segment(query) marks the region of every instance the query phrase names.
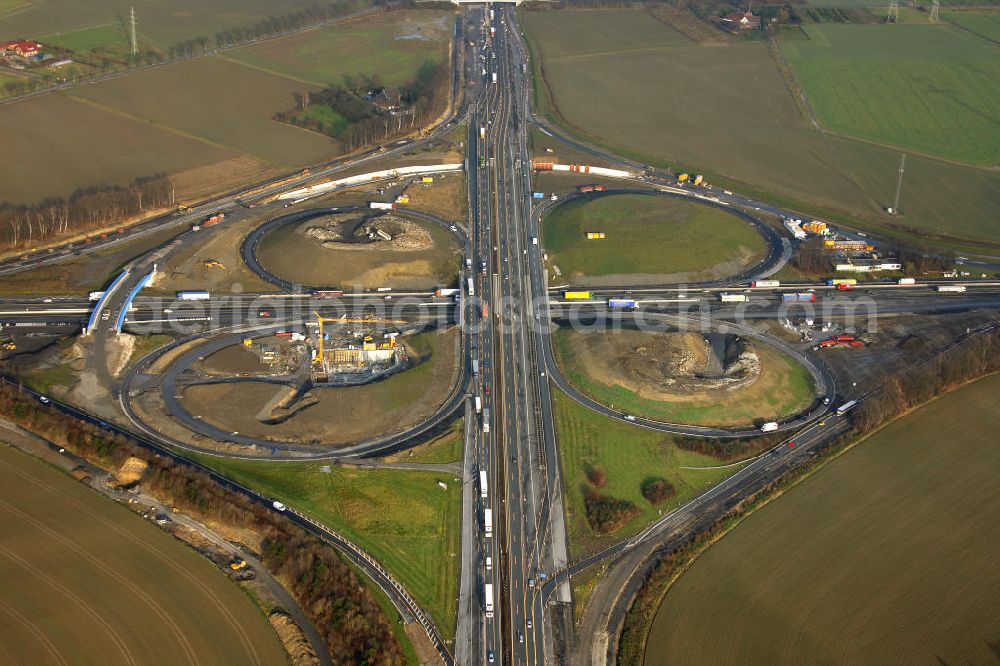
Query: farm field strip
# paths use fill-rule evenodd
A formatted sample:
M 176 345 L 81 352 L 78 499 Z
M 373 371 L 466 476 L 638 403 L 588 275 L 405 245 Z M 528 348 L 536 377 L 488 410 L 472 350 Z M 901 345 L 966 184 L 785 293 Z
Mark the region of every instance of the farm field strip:
M 112 116 L 106 111 L 62 94 L 55 93 L 0 108 L 0 121 L 6 127 L 19 129 L 0 133 L 0 149 L 4 154 L 19 155 L 19 169 L 8 172 L 0 185 L 0 200 L 15 203 L 32 203 L 59 193 L 67 195 L 78 188 L 102 183 L 131 181 L 138 175 L 151 175 L 157 172 L 177 172 L 193 168 L 201 164 L 220 162 L 235 156 L 231 151 L 180 135 L 169 130 L 120 116 Z
M 273 112 L 294 106 L 293 93 L 301 91 L 302 86 L 284 78 L 256 71 L 217 57 L 207 57 L 114 79 L 76 90 L 73 95 L 144 121 L 176 130 L 186 135 L 207 141 L 279 166 L 292 167 L 320 161 L 334 152 L 335 144 L 322 135 L 286 125 L 270 119 Z
M 558 27 L 543 16 L 551 12 L 524 12 L 525 33 L 544 76 L 539 98 L 555 100 L 554 117 L 576 135 L 617 152 L 659 165 L 704 173 L 714 183 L 797 208 L 812 209 L 832 218 L 849 216 L 866 228 L 890 228 L 901 234 L 922 233 L 945 239 L 968 239 L 996 245 L 1000 224 L 993 212 L 1000 197 L 1000 174 L 913 154 L 907 158 L 899 216 L 890 218 L 883 212 L 895 196 L 900 150 L 815 131 L 801 115 L 766 45 L 682 46 L 641 57 L 611 56 L 582 64 L 550 62 L 548 57 L 560 55 L 560 41 L 601 12 L 557 11 Z M 610 35 L 614 33 L 615 13 L 603 14 Z
M 325 135 L 274 120 L 274 114 L 296 107 L 296 96 L 310 93 L 329 83 L 342 83 L 345 75 L 369 74 L 395 85 L 410 80 L 426 59 L 438 61 L 445 57 L 454 13 L 437 10 L 413 10 L 380 14 L 343 25 L 302 32 L 229 52 L 226 57 L 206 56 L 79 87 L 66 94 L 53 93 L 0 108 L 0 124 L 15 129 L 0 136 L 0 149 L 23 156 L 22 167 L 0 184 L 0 202 L 35 203 L 51 196 L 67 196 L 79 187 L 128 182 L 134 178 L 163 172 L 179 176 L 220 165 L 212 179 L 220 190 L 239 181 L 239 170 L 227 176 L 221 166 L 231 159 L 255 160 L 248 170 L 256 173 L 323 162 L 339 152 L 341 144 Z M 79 48 L 94 47 L 114 38 L 111 48 L 120 43 L 117 8 L 112 11 L 100 0 L 93 3 L 70 3 L 63 0 L 42 0 L 7 19 L 22 21 L 30 13 L 56 42 Z M 14 35 L 36 34 L 0 19 L 0 36 L 9 28 Z M 155 39 L 143 31 L 150 7 L 138 5 L 141 38 Z M 239 3 L 248 15 L 267 6 L 262 2 L 251 0 Z M 312 66 L 316 85 L 305 83 L 298 73 Z M 60 20 L 41 21 L 57 9 L 66 13 Z M 212 6 L 222 11 L 237 2 L 222 0 Z M 43 161 L 46 178 L 40 180 L 35 163 Z M 179 0 L 170 11 L 181 11 L 187 0 Z M 199 32 L 214 23 L 210 21 L 198 26 Z M 191 8 L 193 17 L 204 10 Z
M 343 84 L 345 77 L 376 76 L 386 85 L 399 85 L 411 80 L 424 60 L 440 61 L 446 55 L 453 13 L 436 10 L 410 10 L 358 20 L 342 26 L 305 32 L 260 44 L 243 47 L 226 53 L 225 59 L 277 75 L 321 87 L 333 84 Z
M 990 11 L 981 11 L 945 12 L 941 14 L 941 18 L 994 42 L 1000 44 L 1000 9 L 994 9 Z
M 214 0 L 210 3 L 194 0 L 176 0 L 166 3 L 155 0 L 134 0 L 140 39 L 152 42 L 162 47 L 201 36 L 212 39 L 216 32 L 227 29 L 247 27 L 276 15 L 280 16 L 305 10 L 315 6 L 315 0 L 286 0 L 278 6 L 271 0 Z M 4 13 L 7 8 L 22 5 L 21 0 L 1 0 L 0 5 L 0 39 L 20 37 L 36 37 L 42 34 L 66 33 L 102 24 L 125 22 L 128 8 L 113 0 L 34 0 L 9 13 Z M 351 1 L 349 7 L 364 4 Z
M 995 657 L 990 645 L 1000 630 L 999 571 L 992 563 L 1000 543 L 1000 487 L 995 479 L 1000 450 L 995 444 L 995 424 L 1000 413 L 996 399 L 1000 375 L 993 375 L 942 397 L 885 427 L 752 515 L 700 557 L 667 594 L 650 632 L 645 662 L 706 663 L 897 662 L 988 663 Z
M 287 659 L 273 631 L 249 599 L 215 567 L 159 529 L 56 471 L 12 449 L 0 446 L 0 475 L 6 492 L 0 504 L 7 532 L 0 550 L 5 582 L 1 612 L 12 616 L 0 626 L 0 651 L 15 663 L 36 663 L 57 657 L 75 663 L 145 663 L 189 660 L 220 663 L 233 660 L 263 663 L 282 663 Z
M 810 40 L 781 43 L 781 48 L 823 126 L 843 133 L 976 164 L 991 165 L 1000 162 L 1000 138 L 994 130 L 1000 118 L 996 111 L 1000 104 L 1000 91 L 989 82 L 1000 79 L 1000 52 L 994 46 L 947 25 L 899 26 L 814 24 L 802 26 Z

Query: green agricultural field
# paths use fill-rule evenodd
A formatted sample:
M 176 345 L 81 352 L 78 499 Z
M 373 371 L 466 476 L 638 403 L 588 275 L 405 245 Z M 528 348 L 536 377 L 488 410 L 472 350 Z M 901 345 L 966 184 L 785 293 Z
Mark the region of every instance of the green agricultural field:
M 10 93 L 6 86 L 8 83 L 12 84 L 18 82 L 24 81 L 24 78 L 6 73 L 2 73 L 0 76 L 0 97 L 8 96 Z
M 546 35 L 545 51 L 559 54 L 559 59 L 599 59 L 604 56 L 635 52 L 648 52 L 691 43 L 685 36 L 667 26 L 647 13 L 627 10 L 583 10 L 579 11 L 540 12 L 525 13 L 532 30 Z
M 0 16 L 20 7 L 27 4 L 27 0 L 0 0 Z
M 292 167 L 318 162 L 331 156 L 336 150 L 336 144 L 324 136 L 275 121 L 271 115 L 294 105 L 293 93 L 309 90 L 302 84 L 218 58 L 209 57 L 184 62 L 107 81 L 73 90 L 72 95 L 119 114 L 168 129 L 182 136 L 188 136 L 212 145 L 246 154 L 276 166 Z
M 67 32 L 48 35 L 39 38 L 40 42 L 46 45 L 52 45 L 71 50 L 76 53 L 85 54 L 96 49 L 107 49 L 113 51 L 120 52 L 127 48 L 128 41 L 121 25 L 112 23 L 74 30 Z
M 5 663 L 35 664 L 48 663 L 103 664 L 170 663 L 287 663 L 286 655 L 273 629 L 248 597 L 215 566 L 159 528 L 67 476 L 7 446 L 0 446 L 0 481 L 5 491 L 0 503 L 0 522 L 5 527 L 0 552 L 4 578 L 0 601 L 5 619 L 0 625 L 0 659 Z
M 680 282 L 735 274 L 761 257 L 764 251 L 764 241 L 750 224 L 735 216 L 715 208 L 666 197 L 631 194 L 575 200 L 562 205 L 545 218 L 541 226 L 542 239 L 551 264 L 558 266 L 563 276 L 574 281 L 583 276 L 602 276 L 632 274 L 675 275 Z M 586 232 L 604 232 L 608 236 L 602 240 L 587 240 Z
M 362 470 L 333 466 L 329 472 L 322 472 L 322 463 L 266 463 L 199 457 L 200 461 L 243 483 L 310 515 L 361 545 L 393 573 L 422 606 L 428 609 L 446 638 L 454 637 L 459 563 L 459 539 L 461 524 L 461 484 L 448 474 L 397 470 Z M 438 480 L 448 484 L 446 492 L 439 489 Z
M 200 36 L 212 39 L 215 33 L 228 28 L 245 27 L 274 16 L 280 16 L 305 10 L 317 5 L 316 0 L 285 0 L 278 5 L 271 0 L 214 0 L 210 4 L 199 0 L 173 0 L 166 2 L 155 0 L 134 0 L 125 4 L 112 0 L 33 0 L 18 11 L 3 15 L 8 6 L 21 4 L 20 0 L 0 0 L 0 39 L 49 35 L 109 24 L 124 24 L 131 6 L 135 8 L 140 39 L 165 47 L 178 42 Z M 362 7 L 364 2 L 349 2 L 348 6 Z
M 0 152 L 7 155 L 19 155 L 19 169 L 6 171 L 0 186 L 0 200 L 15 203 L 33 203 L 54 195 L 68 195 L 77 188 L 100 184 L 129 182 L 139 175 L 149 175 L 159 172 L 175 172 L 232 158 L 236 155 L 229 150 L 137 120 L 115 114 L 62 94 L 51 94 L 0 108 L 0 126 L 17 130 L 0 132 Z
M 941 18 L 994 42 L 1000 43 L 1000 11 L 994 9 L 993 11 L 961 12 L 945 12 L 941 14 Z
M 383 14 L 339 26 L 301 33 L 285 38 L 245 47 L 226 53 L 226 58 L 319 87 L 344 83 L 344 76 L 377 75 L 385 85 L 397 85 L 410 81 L 425 60 L 439 61 L 445 57 L 453 25 L 453 13 L 435 10 L 411 10 Z
M 703 397 L 680 400 L 664 395 L 662 400 L 641 396 L 635 391 L 607 378 L 594 376 L 588 350 L 580 343 L 582 335 L 603 335 L 599 333 L 580 333 L 567 328 L 560 328 L 553 335 L 554 350 L 561 369 L 577 388 L 600 403 L 613 406 L 617 410 L 667 422 L 714 426 L 750 426 L 756 419 L 773 420 L 798 413 L 807 408 L 815 399 L 815 390 L 808 370 L 781 353 L 759 343 L 754 346 L 760 360 L 762 369 L 758 380 L 746 388 L 731 392 L 718 391 L 706 393 Z
M 783 43 L 781 47 L 820 122 L 830 130 L 962 161 L 990 166 L 1000 163 L 1000 134 L 995 130 L 1000 120 L 1000 90 L 994 83 L 1000 79 L 1000 53 L 995 46 L 947 25 L 926 26 L 842 25 L 822 24 L 803 27 L 811 40 Z
M 638 54 L 612 54 L 583 62 L 562 55 L 560 50 L 581 25 L 588 25 L 596 12 L 555 11 L 559 28 L 552 25 L 547 12 L 524 12 L 525 32 L 533 49 L 541 108 L 579 137 L 662 166 L 678 166 L 705 173 L 712 182 L 837 219 L 848 216 L 867 228 L 893 228 L 899 233 L 930 234 L 944 238 L 959 237 L 997 245 L 1000 223 L 994 211 L 1000 196 L 1000 174 L 913 155 L 907 157 L 899 217 L 889 218 L 882 210 L 894 200 L 900 155 L 898 150 L 815 131 L 800 110 L 767 45 L 681 46 Z M 615 12 L 602 13 L 609 34 L 615 34 Z M 674 32 L 663 27 L 664 42 L 669 44 Z M 609 45 L 597 43 L 595 53 Z M 550 97 L 555 107 L 546 109 Z
M 736 469 L 684 470 L 680 466 L 707 467 L 718 465 L 718 460 L 677 448 L 668 435 L 632 426 L 590 411 L 559 392 L 552 392 L 564 484 L 571 557 L 578 557 L 624 539 L 640 531 L 660 515 L 688 500 L 723 479 Z M 608 535 L 597 535 L 587 522 L 584 506 L 584 486 L 588 480 L 586 470 L 594 465 L 606 474 L 606 484 L 599 492 L 617 498 L 629 500 L 639 509 L 638 515 L 622 528 Z M 655 507 L 642 496 L 641 485 L 650 476 L 666 478 L 678 491 L 675 497 Z
M 646 664 L 767 663 L 989 663 L 995 661 L 995 642 L 1000 633 L 1000 570 L 994 564 L 1000 544 L 1000 491 L 996 479 L 1000 453 L 994 429 L 1000 416 L 1000 376 L 995 375 L 946 396 L 893 423 L 754 514 L 699 558 L 669 591 L 649 633 Z

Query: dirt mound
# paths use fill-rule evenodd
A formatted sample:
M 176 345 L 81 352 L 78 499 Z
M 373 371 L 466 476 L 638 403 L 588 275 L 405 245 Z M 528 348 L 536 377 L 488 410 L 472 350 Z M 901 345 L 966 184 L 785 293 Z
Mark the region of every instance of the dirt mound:
M 275 612 L 268 616 L 268 620 L 274 628 L 286 651 L 293 666 L 317 666 L 320 661 L 299 627 L 289 616 L 281 612 Z
M 761 368 L 758 356 L 749 342 L 734 336 L 713 336 L 709 338 L 697 333 L 651 333 L 629 330 L 575 336 L 575 354 L 582 354 L 587 360 L 587 372 L 593 379 L 606 384 L 617 384 L 647 399 L 660 400 L 675 400 L 687 397 L 703 397 L 708 390 L 733 390 L 751 385 L 759 377 Z
M 397 215 L 387 214 L 375 218 L 361 219 L 342 216 L 332 216 L 319 225 L 306 227 L 302 232 L 307 238 L 317 241 L 326 249 L 343 250 L 370 250 L 409 251 L 424 250 L 433 247 L 434 243 L 430 233 L 419 225 Z
M 127 486 L 135 483 L 141 480 L 148 468 L 148 464 L 142 459 L 135 457 L 128 457 L 122 464 L 109 481 L 113 486 Z

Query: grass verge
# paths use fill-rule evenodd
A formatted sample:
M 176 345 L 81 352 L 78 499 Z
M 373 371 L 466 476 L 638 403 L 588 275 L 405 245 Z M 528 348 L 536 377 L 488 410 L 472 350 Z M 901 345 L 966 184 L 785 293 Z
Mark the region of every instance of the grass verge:
M 715 459 L 679 449 L 668 435 L 634 427 L 590 411 L 560 392 L 553 392 L 553 400 L 566 500 L 567 526 L 572 557 L 582 556 L 637 533 L 660 516 L 728 476 L 735 469 L 685 470 L 681 466 L 709 466 L 718 464 Z M 604 534 L 596 533 L 587 520 L 585 490 L 591 483 L 592 470 L 602 471 L 605 481 L 598 489 L 601 494 L 631 502 L 638 509 L 634 516 L 618 530 Z M 660 477 L 668 480 L 677 493 L 672 498 L 654 506 L 642 494 L 641 486 L 649 477 Z
M 304 512 L 361 545 L 395 575 L 420 604 L 429 611 L 446 640 L 454 638 L 459 561 L 458 557 L 461 513 L 461 485 L 448 476 L 436 473 L 382 469 L 364 470 L 332 466 L 325 472 L 323 463 L 267 463 L 193 456 L 200 462 L 239 482 Z M 444 481 L 449 487 L 445 492 L 436 484 Z

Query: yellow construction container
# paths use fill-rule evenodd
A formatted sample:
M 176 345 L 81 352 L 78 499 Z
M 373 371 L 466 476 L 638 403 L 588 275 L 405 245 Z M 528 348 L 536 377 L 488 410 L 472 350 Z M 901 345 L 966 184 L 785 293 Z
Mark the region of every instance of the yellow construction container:
M 591 291 L 564 291 L 564 298 L 567 300 L 576 300 L 581 299 L 586 300 L 591 298 Z
M 252 339 L 248 338 L 247 338 L 243 340 L 243 345 L 248 348 L 252 347 L 253 341 Z
M 605 239 L 606 237 L 605 232 L 587 232 L 585 237 L 589 240 L 596 239 Z
M 824 240 L 824 246 L 827 247 L 831 248 L 835 246 L 836 242 L 834 240 L 826 239 L 828 240 Z
M 421 178 L 421 183 L 429 184 L 434 182 L 434 178 L 431 176 L 425 176 Z
M 701 185 L 703 181 L 703 176 L 701 175 L 696 175 L 693 182 L 694 185 L 697 186 Z
M 812 221 L 802 225 L 805 230 L 811 233 L 817 234 L 821 234 L 825 232 L 827 228 L 827 224 L 824 222 L 816 221 Z
M 685 173 L 683 173 L 678 176 L 678 181 L 682 182 L 686 181 L 689 177 L 689 174 Z
M 410 199 L 409 195 L 401 195 L 396 198 L 395 202 L 398 204 L 408 204 L 410 203 Z

